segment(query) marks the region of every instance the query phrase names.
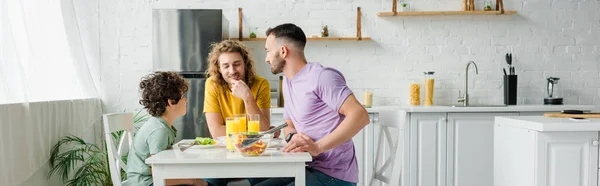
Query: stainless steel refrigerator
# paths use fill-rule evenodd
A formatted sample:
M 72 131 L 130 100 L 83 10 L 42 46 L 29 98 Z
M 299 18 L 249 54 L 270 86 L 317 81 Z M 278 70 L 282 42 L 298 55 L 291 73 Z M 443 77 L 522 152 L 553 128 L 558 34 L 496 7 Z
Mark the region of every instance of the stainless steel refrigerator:
M 173 125 L 177 130 L 177 136 L 176 141 L 183 139 L 192 139 L 196 137 L 210 137 L 210 133 L 203 113 L 204 93 L 205 82 L 207 77 L 206 72 L 208 65 L 207 60 L 210 44 L 221 41 L 226 37 L 228 23 L 224 18 L 222 10 L 208 9 L 153 9 L 152 15 L 153 19 L 152 38 L 153 70 L 158 71 L 176 71 L 183 75 L 190 85 L 187 96 L 188 100 L 187 109 L 187 114 L 177 119 Z

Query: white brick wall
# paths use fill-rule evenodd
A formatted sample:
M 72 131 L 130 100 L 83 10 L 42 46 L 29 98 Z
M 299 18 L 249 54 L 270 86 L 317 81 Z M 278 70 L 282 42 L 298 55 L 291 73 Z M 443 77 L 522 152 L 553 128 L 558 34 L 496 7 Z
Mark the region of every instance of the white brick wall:
M 243 7 L 245 36 L 249 27 L 255 28 L 259 37 L 264 37 L 264 30 L 281 23 L 292 22 L 302 27 L 308 36 L 319 34 L 320 26 L 325 24 L 329 26 L 331 36 L 354 36 L 356 31 L 356 7 L 362 7 L 362 35 L 371 37 L 372 41 L 309 41 L 306 52 L 307 58 L 341 70 L 345 75 L 351 88 L 361 100 L 363 88 L 371 88 L 374 92 L 374 105 L 407 104 L 409 82 L 414 79 L 421 80 L 423 71 L 436 71 L 436 104 L 455 104 L 458 91 L 464 89 L 465 64 L 472 59 L 479 66 L 479 75 L 469 74 L 472 103 L 502 104 L 502 68 L 507 66 L 504 60 L 504 54 L 512 51 L 515 59 L 514 63 L 519 77 L 518 104 L 541 104 L 544 97 L 545 77 L 558 75 L 566 104 L 600 104 L 600 64 L 599 60 L 600 28 L 600 2 L 590 0 L 505 0 L 505 9 L 518 10 L 518 15 L 490 16 L 425 16 L 403 17 L 377 17 L 376 12 L 391 10 L 391 0 L 333 0 L 329 1 L 307 0 L 270 1 L 264 0 L 180 0 L 174 1 L 160 0 L 161 5 L 183 8 L 222 8 L 230 22 L 230 35 L 237 36 L 237 7 Z M 140 77 L 152 70 L 151 53 L 151 1 L 131 0 L 101 0 L 99 4 L 99 23 L 102 94 L 108 112 L 115 111 L 139 109 L 137 87 Z M 443 0 L 410 1 L 413 10 L 457 10 L 461 8 L 460 1 L 450 2 Z M 245 42 L 252 49 L 252 53 L 262 75 L 275 80 L 264 61 L 264 42 Z M 483 1 L 476 1 L 480 10 Z

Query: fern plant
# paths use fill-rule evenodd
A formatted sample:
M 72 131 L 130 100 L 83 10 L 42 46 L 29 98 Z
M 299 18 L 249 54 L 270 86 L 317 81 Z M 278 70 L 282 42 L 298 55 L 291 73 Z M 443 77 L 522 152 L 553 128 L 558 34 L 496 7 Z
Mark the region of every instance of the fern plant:
M 89 186 L 93 185 L 112 186 L 111 176 L 109 168 L 108 157 L 105 140 L 103 140 L 103 148 L 98 147 L 97 144 L 89 143 L 78 137 L 73 135 L 69 135 L 64 137 L 56 144 L 52 148 L 49 163 L 51 169 L 50 170 L 48 176 L 58 175 L 66 186 Z M 150 116 L 146 114 L 142 114 L 140 109 L 134 116 L 134 125 L 137 130 Z M 118 139 L 122 136 L 123 131 L 112 132 L 113 140 Z M 125 172 L 121 169 L 121 180 L 125 179 L 127 176 Z M 127 153 L 122 158 L 124 162 L 127 162 Z

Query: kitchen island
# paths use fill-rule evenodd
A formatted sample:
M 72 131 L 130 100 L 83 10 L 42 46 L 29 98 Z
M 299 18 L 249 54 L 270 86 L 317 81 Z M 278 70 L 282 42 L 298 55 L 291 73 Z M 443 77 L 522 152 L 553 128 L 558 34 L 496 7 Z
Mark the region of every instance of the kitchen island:
M 494 186 L 544 186 L 548 185 L 563 186 L 577 185 L 582 186 L 597 186 L 598 172 L 598 139 L 600 128 L 600 119 L 585 119 L 581 120 L 566 118 L 552 118 L 541 116 L 512 116 L 510 117 L 496 117 L 494 128 Z

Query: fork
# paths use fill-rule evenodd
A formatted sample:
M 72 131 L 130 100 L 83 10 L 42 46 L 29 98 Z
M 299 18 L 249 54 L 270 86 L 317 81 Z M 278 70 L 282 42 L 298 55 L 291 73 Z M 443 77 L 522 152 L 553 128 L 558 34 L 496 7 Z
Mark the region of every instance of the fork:
M 184 147 L 180 148 L 180 149 L 182 152 L 191 147 L 199 144 L 198 141 L 195 140 L 194 143 L 191 144 L 191 145 Z

